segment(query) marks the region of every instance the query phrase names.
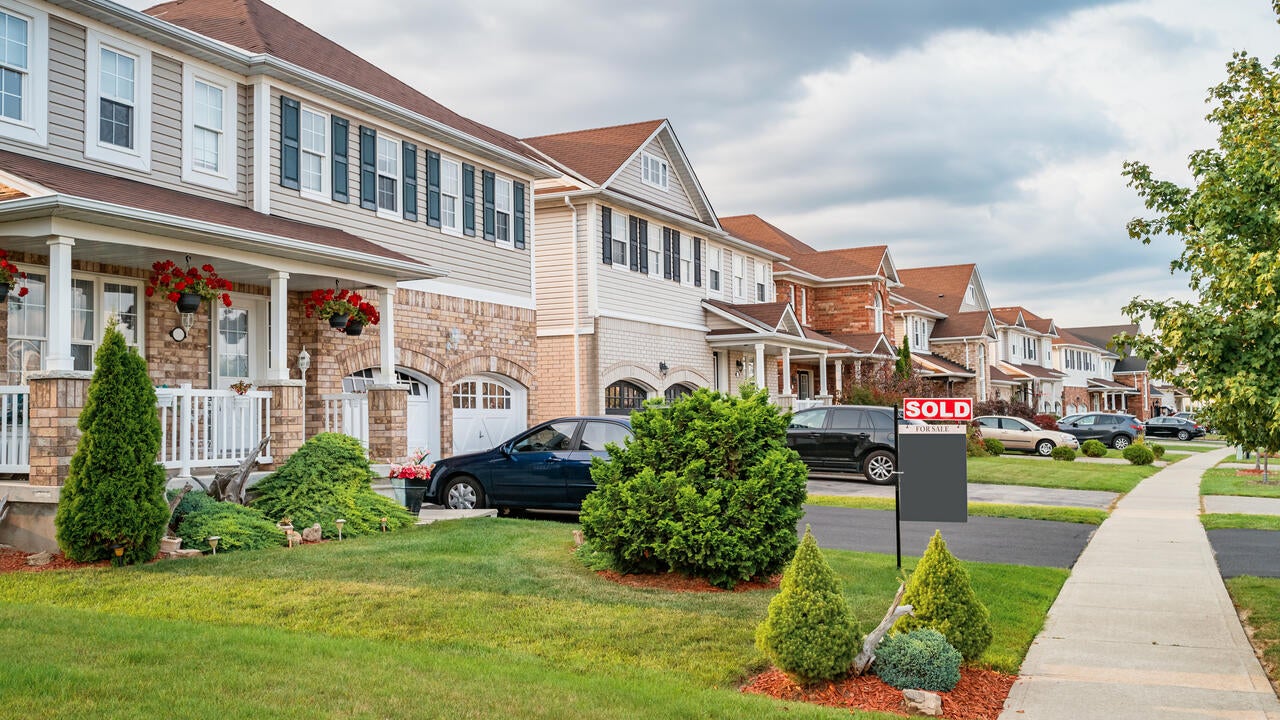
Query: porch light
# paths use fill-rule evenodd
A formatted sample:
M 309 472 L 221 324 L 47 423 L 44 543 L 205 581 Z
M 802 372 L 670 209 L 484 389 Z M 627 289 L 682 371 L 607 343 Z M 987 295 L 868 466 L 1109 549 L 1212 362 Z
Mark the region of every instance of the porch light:
M 311 361 L 311 357 L 304 345 L 297 357 L 297 368 L 305 381 L 305 375 L 309 368 Z
M 744 365 L 743 360 L 739 359 L 735 361 L 735 377 L 741 377 L 744 369 Z
M 658 368 L 660 375 L 664 378 L 667 376 L 669 368 L 665 361 L 660 361 Z

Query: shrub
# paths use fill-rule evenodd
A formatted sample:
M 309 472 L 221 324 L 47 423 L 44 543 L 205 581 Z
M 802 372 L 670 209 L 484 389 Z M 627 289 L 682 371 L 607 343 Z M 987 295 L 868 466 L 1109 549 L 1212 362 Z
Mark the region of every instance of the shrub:
M 1018 417 L 1033 422 L 1035 416 L 1033 410 L 1025 404 L 1006 400 L 989 400 L 974 404 L 973 413 L 974 417 L 989 415 L 1001 415 Z
M 1032 422 L 1039 427 L 1043 429 L 1055 431 L 1060 431 L 1060 427 L 1057 423 L 1058 416 L 1051 414 L 1037 414 L 1032 418 Z
M 1064 445 L 1060 445 L 1053 448 L 1050 454 L 1051 458 L 1058 461 L 1064 461 L 1069 462 L 1074 461 L 1076 457 L 1076 450 Z
M 1094 439 L 1084 441 L 1080 448 L 1081 452 L 1087 457 L 1096 458 L 1105 456 L 1107 452 L 1107 448 L 1105 444 L 1098 440 Z
M 989 612 L 973 591 L 968 573 L 955 557 L 949 552 L 939 532 L 935 532 L 924 554 L 911 575 L 902 602 L 913 605 L 915 616 L 903 616 L 894 625 L 895 631 L 906 632 L 920 628 L 931 628 L 940 632 L 955 649 L 967 660 L 976 660 L 993 640 Z
M 355 438 L 337 433 L 321 433 L 308 440 L 276 471 L 253 487 L 258 496 L 250 504 L 272 523 L 288 516 L 296 528 L 305 528 L 319 522 L 326 537 L 338 535 L 334 519 L 342 518 L 346 520 L 342 535 L 349 537 L 379 532 L 381 517 L 388 517 L 388 529 L 398 529 L 413 524 L 414 518 L 399 504 L 373 491 L 371 484 L 374 477 L 365 450 Z
M 161 442 L 161 430 L 156 407 L 156 396 L 144 359 L 126 345 L 124 337 L 111 323 L 95 356 L 95 370 L 78 423 L 81 434 L 55 516 L 57 542 L 67 557 L 76 561 L 91 562 L 109 558 L 117 565 L 145 562 L 155 557 L 169 517 L 169 508 L 164 495 L 165 469 L 156 462 Z M 123 555 L 114 556 L 113 545 L 122 545 Z
M 985 444 L 985 440 L 982 435 L 981 428 L 976 422 L 970 422 L 966 429 L 966 457 L 984 457 L 988 455 Z
M 1148 465 L 1155 461 L 1155 454 L 1152 449 L 1141 443 L 1134 443 L 1126 447 L 1122 452 L 1122 456 L 1133 465 Z
M 731 587 L 739 581 L 778 573 L 796 551 L 796 530 L 806 493 L 807 469 L 796 453 L 785 445 L 788 414 L 779 414 L 765 391 L 744 388 L 738 397 L 701 389 L 664 407 L 653 403 L 632 414 L 633 440 L 625 447 L 609 446 L 609 460 L 595 459 L 591 471 L 598 488 L 586 497 L 579 516 L 583 531 L 594 551 L 605 554 L 614 569 L 626 573 L 673 571 L 705 578 L 716 586 Z
M 810 532 L 807 530 L 783 576 L 780 591 L 770 602 L 766 619 L 756 630 L 756 646 L 781 670 L 798 683 L 808 684 L 837 677 L 847 672 L 860 649 L 863 635 L 846 602 L 835 575 Z
M 1005 448 L 1002 442 L 994 438 L 987 438 L 983 440 L 984 448 L 988 455 L 995 456 L 1000 456 L 1005 452 Z
M 1162 459 L 1167 449 L 1163 446 L 1155 443 L 1151 443 L 1148 447 L 1150 448 L 1154 455 L 1156 460 Z
M 228 502 L 219 502 L 205 496 L 207 501 L 200 504 L 199 508 L 185 514 L 178 527 L 178 534 L 183 540 L 184 547 L 208 551 L 210 547 L 206 540 L 210 536 L 219 536 L 218 551 L 254 550 L 283 545 L 285 540 L 284 532 L 255 509 Z
M 872 670 L 884 682 L 900 689 L 910 688 L 944 692 L 953 690 L 960 680 L 961 653 L 954 648 L 941 633 L 929 628 L 924 628 L 905 633 L 892 634 L 883 639 L 876 649 Z

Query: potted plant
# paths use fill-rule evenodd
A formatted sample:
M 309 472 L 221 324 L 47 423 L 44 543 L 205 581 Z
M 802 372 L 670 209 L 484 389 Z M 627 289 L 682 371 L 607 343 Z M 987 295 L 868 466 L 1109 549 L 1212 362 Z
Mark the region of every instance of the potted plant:
M 238 395 L 242 396 L 244 395 L 253 388 L 253 384 L 241 379 L 228 387 Z
M 197 311 L 202 301 L 220 299 L 225 306 L 230 307 L 232 303 L 228 292 L 232 286 L 230 281 L 219 277 L 211 264 L 206 264 L 201 267 L 193 266 L 184 271 L 172 259 L 154 263 L 145 293 L 149 298 L 158 292 L 176 304 L 179 313 L 193 313 Z
M 322 290 L 318 289 L 313 291 L 304 302 L 305 313 L 308 318 L 316 316 L 323 320 L 328 320 L 331 327 L 341 331 L 345 328 L 351 316 L 357 311 L 359 302 L 363 301 L 359 295 L 348 290 L 336 290 L 332 289 Z
M 372 304 L 361 299 L 359 295 L 352 294 L 352 299 L 360 299 L 356 304 L 356 309 L 350 316 L 344 328 L 345 333 L 349 336 L 360 336 L 365 325 L 377 325 L 381 319 L 377 310 Z
M 0 249 L 0 303 L 4 302 L 16 285 L 21 284 L 17 291 L 17 297 L 25 297 L 28 293 L 28 289 L 25 284 L 26 273 L 20 270 L 12 262 L 8 260 L 6 251 Z

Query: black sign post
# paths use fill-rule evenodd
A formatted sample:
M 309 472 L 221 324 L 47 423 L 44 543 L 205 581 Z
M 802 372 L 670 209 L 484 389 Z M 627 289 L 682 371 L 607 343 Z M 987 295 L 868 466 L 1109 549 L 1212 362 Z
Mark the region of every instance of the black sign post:
M 901 516 L 900 512 L 901 498 L 901 480 L 902 474 L 900 470 L 901 454 L 899 450 L 901 446 L 899 442 L 900 437 L 899 428 L 899 407 L 896 403 L 893 407 L 894 413 L 894 448 L 898 459 L 895 463 L 894 471 L 895 505 L 895 541 L 897 568 L 900 572 L 902 567 L 901 538 Z

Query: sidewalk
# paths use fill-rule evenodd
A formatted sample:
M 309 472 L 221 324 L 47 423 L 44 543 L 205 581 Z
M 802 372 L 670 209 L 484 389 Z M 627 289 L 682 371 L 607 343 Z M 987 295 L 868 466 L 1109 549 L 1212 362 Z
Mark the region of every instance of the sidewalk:
M 1206 535 L 1198 521 L 1200 473 L 1233 451 L 1222 449 L 1187 458 L 1144 480 L 1119 503 L 1079 558 L 1023 664 L 1022 675 L 1011 692 L 1000 720 L 1146 720 L 1150 718 L 1230 718 L 1234 720 L 1280 720 L 1280 704 L 1242 629 L 1219 573 Z

